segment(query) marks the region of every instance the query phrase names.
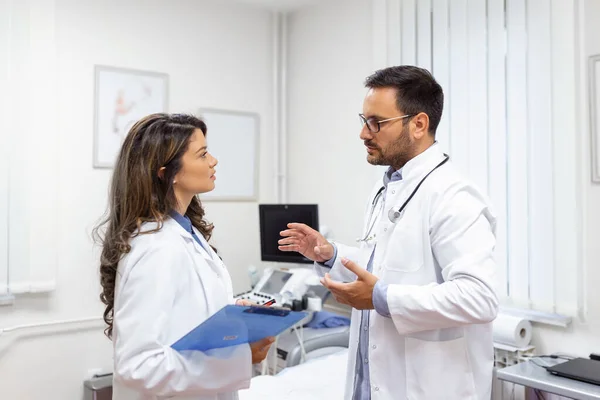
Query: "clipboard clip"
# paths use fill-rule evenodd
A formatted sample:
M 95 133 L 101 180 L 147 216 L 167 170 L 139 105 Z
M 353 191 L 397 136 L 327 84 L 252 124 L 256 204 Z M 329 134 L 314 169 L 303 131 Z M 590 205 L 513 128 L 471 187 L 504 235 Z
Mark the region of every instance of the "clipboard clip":
M 251 306 L 242 312 L 244 313 L 267 315 L 284 317 L 290 314 L 290 310 L 286 309 L 270 307 Z

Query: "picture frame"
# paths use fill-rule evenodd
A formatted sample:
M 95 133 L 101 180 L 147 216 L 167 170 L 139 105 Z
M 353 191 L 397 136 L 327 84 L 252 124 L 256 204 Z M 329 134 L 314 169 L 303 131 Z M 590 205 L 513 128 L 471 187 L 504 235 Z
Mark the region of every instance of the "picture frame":
M 124 139 L 132 125 L 141 118 L 150 114 L 160 112 L 168 112 L 168 100 L 169 78 L 167 74 L 163 73 L 100 65 L 95 65 L 94 72 L 94 82 L 95 86 L 94 99 L 94 129 L 93 168 L 112 168 Z
M 259 188 L 260 130 L 260 116 L 256 113 L 208 108 L 200 108 L 197 115 L 207 124 L 207 139 L 208 151 L 217 159 L 215 189 L 207 193 L 203 193 L 200 197 L 202 201 L 257 201 Z
M 590 118 L 591 150 L 592 176 L 592 182 L 596 183 L 600 183 L 600 54 L 589 57 L 589 74 Z

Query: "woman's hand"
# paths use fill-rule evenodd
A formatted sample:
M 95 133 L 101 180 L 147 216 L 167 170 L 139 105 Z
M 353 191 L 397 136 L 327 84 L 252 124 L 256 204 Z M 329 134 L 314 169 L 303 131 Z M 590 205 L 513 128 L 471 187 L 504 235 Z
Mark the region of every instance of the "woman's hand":
M 237 301 L 236 299 L 235 305 L 240 306 L 256 306 L 257 304 L 249 300 L 245 299 L 238 299 Z
M 267 337 L 265 338 L 253 343 L 250 343 L 250 346 L 252 354 L 252 364 L 257 364 L 261 362 L 265 359 L 270 348 L 275 339 L 274 337 Z

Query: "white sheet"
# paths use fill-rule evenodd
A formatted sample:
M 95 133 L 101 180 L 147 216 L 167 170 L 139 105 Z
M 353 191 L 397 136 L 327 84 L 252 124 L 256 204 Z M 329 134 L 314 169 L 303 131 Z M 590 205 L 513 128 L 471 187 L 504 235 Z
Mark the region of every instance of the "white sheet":
M 347 358 L 347 348 L 336 353 L 310 360 L 302 364 L 282 370 L 279 374 L 272 376 L 265 375 L 252 378 L 251 385 L 249 389 L 239 391 L 239 400 L 272 400 L 343 399 Z

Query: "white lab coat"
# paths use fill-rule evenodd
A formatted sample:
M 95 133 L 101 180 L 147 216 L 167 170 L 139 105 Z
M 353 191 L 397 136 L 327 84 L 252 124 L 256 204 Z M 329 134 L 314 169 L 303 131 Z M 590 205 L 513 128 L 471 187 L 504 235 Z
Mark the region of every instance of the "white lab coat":
M 233 400 L 238 398 L 237 390 L 249 387 L 251 376 L 251 352 L 248 344 L 241 345 L 209 353 L 193 352 L 184 355 L 170 348 L 173 343 L 224 306 L 234 302 L 230 277 L 224 265 L 197 231 L 208 253 L 195 241 L 191 235 L 174 220 L 169 218 L 158 232 L 136 236 L 131 242 L 131 250 L 119 264 L 116 286 L 113 340 L 114 360 L 113 400 L 193 399 L 198 400 Z M 156 228 L 156 223 L 147 223 L 142 226 L 142 232 Z
M 440 167 L 427 178 L 407 206 L 399 221 L 393 224 L 388 216 L 389 209 L 401 206 L 422 178 L 445 158 L 436 144 L 407 163 L 402 170 L 403 180 L 389 183 L 384 206 L 375 226 L 376 238 L 368 243 L 361 242 L 360 247 L 351 247 L 336 243 L 338 254 L 330 274 L 334 280 L 347 281 L 357 278 L 341 265 L 341 257 L 347 257 L 365 268 L 376 243 L 372 272 L 389 285 L 387 297 L 391 318 L 381 316 L 374 310 L 370 311 L 368 364 L 372 399 L 449 400 L 489 400 L 491 396 L 493 365 L 492 322 L 497 313 L 498 302 L 494 287 L 495 263 L 493 257 L 495 242 L 495 218 L 485 197 L 458 173 L 450 161 Z M 351 400 L 355 376 L 355 368 L 361 313 L 353 308 L 345 398 Z M 384 182 L 378 181 L 368 201 L 367 214 L 371 211 L 372 201 Z M 317 272 L 324 274 L 328 269 L 316 264 Z

